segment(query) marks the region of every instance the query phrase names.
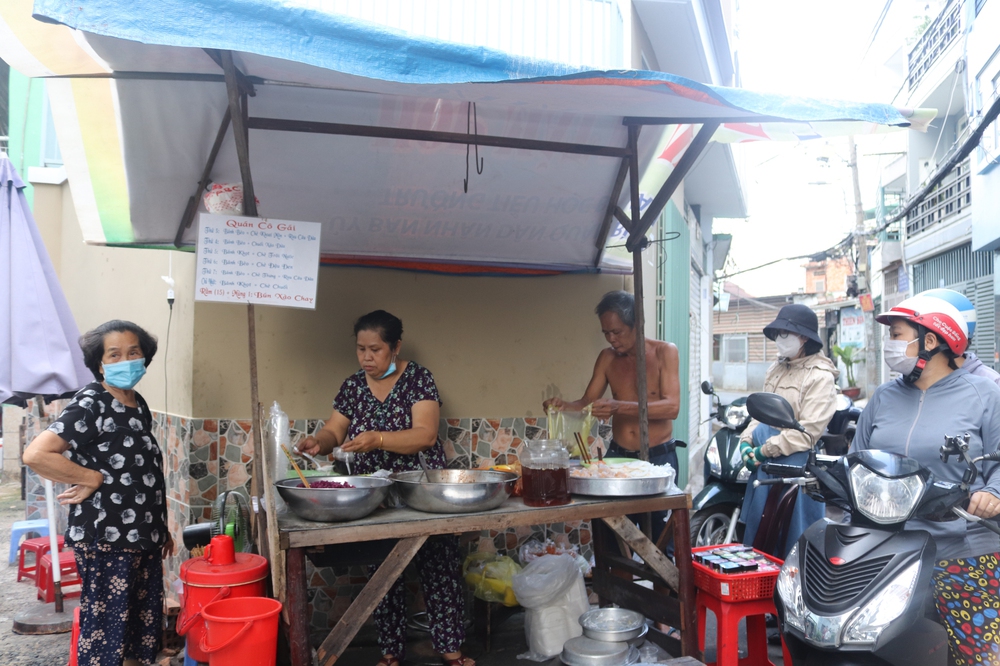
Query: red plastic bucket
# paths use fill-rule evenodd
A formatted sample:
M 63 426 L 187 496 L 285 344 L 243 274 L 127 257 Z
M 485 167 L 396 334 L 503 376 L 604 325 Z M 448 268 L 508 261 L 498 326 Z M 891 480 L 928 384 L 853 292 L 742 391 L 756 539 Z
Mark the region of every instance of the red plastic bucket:
M 203 557 L 192 558 L 183 563 L 180 570 L 180 579 L 185 583 L 181 611 L 177 621 L 177 634 L 187 637 L 186 648 L 188 657 L 199 662 L 209 662 L 209 655 L 199 648 L 206 629 L 200 611 L 212 602 L 230 598 L 262 597 L 265 593 L 265 580 L 269 567 L 267 560 L 259 555 L 243 553 L 235 553 L 231 536 L 221 535 L 213 538 Z
M 209 666 L 274 666 L 276 661 L 278 617 L 283 605 L 277 600 L 261 597 L 244 597 L 213 602 L 205 606 L 201 612 L 206 630 L 199 647 L 209 655 Z

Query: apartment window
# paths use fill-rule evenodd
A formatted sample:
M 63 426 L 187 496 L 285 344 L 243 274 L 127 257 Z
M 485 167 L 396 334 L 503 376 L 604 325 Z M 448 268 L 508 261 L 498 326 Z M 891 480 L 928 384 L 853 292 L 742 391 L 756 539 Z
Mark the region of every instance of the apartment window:
M 816 293 L 826 293 L 826 287 L 825 278 L 819 278 L 814 280 L 813 285 L 813 291 Z
M 747 340 L 746 336 L 731 336 L 725 338 L 725 362 L 735 364 L 745 364 L 747 361 Z

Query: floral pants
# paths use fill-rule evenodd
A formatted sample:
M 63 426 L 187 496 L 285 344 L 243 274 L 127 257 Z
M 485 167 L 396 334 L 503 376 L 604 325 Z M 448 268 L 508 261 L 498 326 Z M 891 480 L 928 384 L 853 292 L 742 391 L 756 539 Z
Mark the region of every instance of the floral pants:
M 457 537 L 451 536 L 429 537 L 414 557 L 426 603 L 434 649 L 440 653 L 458 652 L 465 638 L 464 587 L 461 578 L 461 558 L 459 553 Z M 405 586 L 401 576 L 379 604 L 374 613 L 382 653 L 404 659 L 406 643 L 407 612 Z M 374 573 L 377 567 L 369 567 L 370 574 Z
M 163 569 L 159 550 L 148 551 L 114 548 L 105 543 L 76 544 L 74 548 L 76 561 L 82 584 L 80 603 L 80 636 L 78 644 L 78 666 L 120 666 L 124 659 L 134 659 L 145 665 L 154 663 L 162 639 L 163 597 Z
M 1000 564 L 997 553 L 969 558 L 940 561 L 934 569 L 933 580 L 939 613 L 949 634 L 951 656 L 954 663 L 964 666 L 984 665 L 995 666 L 1000 665 L 1000 581 Z

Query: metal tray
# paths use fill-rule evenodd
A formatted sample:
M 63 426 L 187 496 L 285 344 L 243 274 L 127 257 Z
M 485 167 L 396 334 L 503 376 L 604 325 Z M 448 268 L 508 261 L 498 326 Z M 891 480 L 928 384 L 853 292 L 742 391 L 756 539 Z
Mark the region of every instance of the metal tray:
M 670 476 L 620 479 L 606 478 L 575 478 L 570 476 L 568 488 L 571 494 L 598 496 L 612 496 L 616 497 L 629 496 L 655 495 L 664 493 L 671 478 Z

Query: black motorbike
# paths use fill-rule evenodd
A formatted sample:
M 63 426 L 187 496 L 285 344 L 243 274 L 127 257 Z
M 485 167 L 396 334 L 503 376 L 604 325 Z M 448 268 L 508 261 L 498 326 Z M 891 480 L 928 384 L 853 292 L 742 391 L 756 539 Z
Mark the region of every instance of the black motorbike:
M 969 456 L 969 435 L 946 436 L 940 453 L 944 463 L 954 456 L 967 467 L 961 484 L 936 479 L 932 472 L 909 457 L 882 451 L 861 451 L 837 458 L 813 453 L 804 467 L 765 463 L 761 468 L 776 478 L 761 483 L 798 485 L 813 497 L 842 508 L 851 518 L 843 524 L 824 519 L 810 526 L 791 550 L 779 575 L 774 595 L 780 626 L 794 666 L 945 666 L 948 662 L 948 635 L 937 619 L 931 580 L 937 550 L 933 538 L 924 530 L 905 530 L 905 522 L 913 517 L 937 521 L 963 519 L 979 523 L 1000 535 L 1000 526 L 965 512 L 971 488 L 978 475 L 978 463 L 984 460 L 1000 461 L 1000 451 L 978 458 Z M 747 410 L 757 420 L 775 427 L 801 430 L 787 401 L 774 394 L 760 393 L 748 397 Z
M 714 435 L 704 452 L 704 487 L 692 501 L 691 538 L 693 546 L 717 545 L 742 540 L 743 524 L 738 521 L 751 472 L 744 465 L 739 448 L 740 435 L 747 427 L 751 419 L 746 406 L 747 399 L 742 397 L 724 406 L 709 381 L 701 383 L 702 393 L 712 396 L 714 411 L 711 416 L 723 425 Z M 852 440 L 861 410 L 845 395 L 837 393 L 835 413 L 817 445 L 820 452 L 835 455 L 845 454 Z
M 704 487 L 692 501 L 691 538 L 693 546 L 715 545 L 732 542 L 734 538 L 740 539 L 742 535 L 737 533 L 738 519 L 750 473 L 744 464 L 739 451 L 739 436 L 751 421 L 746 406 L 746 398 L 741 397 L 723 406 L 710 381 L 703 381 L 700 388 L 704 394 L 712 396 L 714 411 L 711 416 L 723 425 L 709 442 L 704 455 Z

